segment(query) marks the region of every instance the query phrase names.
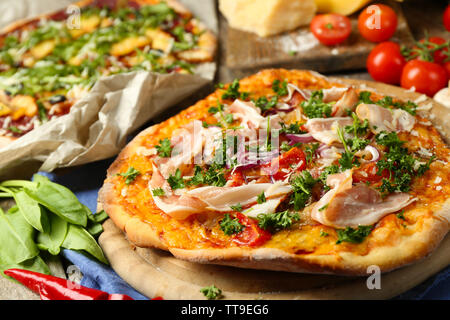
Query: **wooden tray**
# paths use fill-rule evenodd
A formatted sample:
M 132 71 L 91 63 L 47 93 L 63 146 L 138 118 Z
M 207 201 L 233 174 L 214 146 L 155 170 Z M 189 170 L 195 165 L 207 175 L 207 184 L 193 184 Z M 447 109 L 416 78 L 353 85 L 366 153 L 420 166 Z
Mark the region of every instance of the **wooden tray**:
M 358 13 L 350 16 L 352 23 L 353 31 L 350 37 L 344 44 L 334 47 L 328 47 L 320 44 L 306 26 L 291 32 L 265 38 L 260 37 L 254 34 L 231 28 L 222 16 L 222 22 L 221 42 L 226 44 L 226 66 L 233 69 L 253 69 L 267 66 L 304 69 L 309 69 L 328 73 L 343 70 L 361 69 L 365 68 L 366 58 L 375 45 L 360 36 L 357 27 Z M 392 40 L 405 45 L 412 44 L 414 40 L 400 5 L 391 1 L 384 1 L 395 9 L 398 15 L 398 29 Z

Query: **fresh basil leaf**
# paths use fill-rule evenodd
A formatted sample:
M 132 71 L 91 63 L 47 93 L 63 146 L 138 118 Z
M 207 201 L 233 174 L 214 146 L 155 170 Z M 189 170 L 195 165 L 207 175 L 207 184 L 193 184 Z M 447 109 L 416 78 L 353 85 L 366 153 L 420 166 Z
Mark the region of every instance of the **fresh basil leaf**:
M 39 250 L 34 242 L 34 229 L 25 219 L 16 207 L 14 207 L 5 214 L 0 208 L 0 240 L 1 246 L 0 255 L 2 263 L 17 264 L 33 258 L 39 254 Z
M 41 232 L 50 232 L 50 225 L 48 217 L 45 209 L 40 206 L 39 203 L 26 194 L 23 190 L 22 190 L 12 194 L 21 213 L 27 222 L 37 230 Z
M 106 220 L 108 216 L 104 210 L 101 211 L 95 214 L 89 214 L 88 217 L 88 223 L 86 229 L 93 237 L 97 237 L 103 232 L 103 228 L 101 223 Z
M 69 225 L 68 231 L 65 239 L 62 245 L 62 247 L 69 249 L 77 250 L 81 250 L 85 251 L 103 263 L 108 264 L 108 262 L 104 255 L 102 250 L 94 238 L 90 235 L 88 231 L 79 226 L 75 225 Z
M 55 214 L 49 214 L 50 226 L 50 231 L 43 233 L 39 233 L 37 237 L 37 244 L 40 250 L 47 250 L 50 254 L 54 255 L 58 255 L 60 252 L 60 248 L 64 241 L 67 234 L 68 227 L 68 223 Z
M 69 222 L 77 225 L 86 226 L 87 224 L 87 211 L 85 206 L 79 202 L 76 196 L 67 188 L 61 185 L 48 181 L 41 181 L 35 191 L 27 188 L 24 189 L 29 196 L 47 208 L 52 212 Z

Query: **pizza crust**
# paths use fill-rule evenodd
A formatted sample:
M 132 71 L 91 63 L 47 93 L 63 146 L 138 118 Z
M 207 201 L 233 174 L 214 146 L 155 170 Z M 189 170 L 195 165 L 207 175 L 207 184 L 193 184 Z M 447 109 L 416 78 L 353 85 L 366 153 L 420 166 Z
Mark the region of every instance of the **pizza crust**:
M 433 213 L 432 217 L 426 219 L 420 232 L 416 232 L 411 236 L 405 236 L 393 246 L 383 246 L 372 248 L 368 254 L 360 255 L 349 252 L 341 252 L 333 255 L 291 254 L 279 249 L 267 248 L 259 248 L 255 249 L 234 247 L 222 249 L 211 248 L 205 249 L 181 249 L 167 246 L 161 239 L 159 234 L 151 225 L 128 213 L 115 196 L 114 185 L 109 179 L 118 173 L 121 164 L 134 154 L 141 145 L 144 139 L 157 133 L 161 128 L 169 126 L 183 118 L 185 113 L 195 113 L 203 108 L 202 104 L 196 104 L 179 114 L 159 124 L 153 126 L 141 132 L 134 140 L 129 143 L 109 169 L 107 178 L 104 185 L 99 192 L 99 204 L 108 214 L 114 222 L 126 235 L 130 241 L 138 247 L 149 248 L 157 248 L 170 251 L 175 257 L 192 262 L 223 265 L 254 269 L 321 274 L 330 274 L 354 276 L 367 275 L 367 268 L 372 265 L 378 266 L 382 272 L 387 272 L 423 259 L 433 252 L 448 232 L 450 227 L 450 199 L 447 200 L 439 211 Z M 318 83 L 329 79 L 312 72 L 294 70 L 296 74 L 313 78 Z M 390 86 L 383 85 L 381 90 L 378 84 L 378 91 L 387 95 L 391 94 Z M 265 70 L 254 76 L 263 78 L 275 70 Z M 336 82 L 328 82 L 333 85 L 343 86 Z M 346 79 L 332 79 L 344 83 Z M 437 109 L 443 107 L 433 101 Z

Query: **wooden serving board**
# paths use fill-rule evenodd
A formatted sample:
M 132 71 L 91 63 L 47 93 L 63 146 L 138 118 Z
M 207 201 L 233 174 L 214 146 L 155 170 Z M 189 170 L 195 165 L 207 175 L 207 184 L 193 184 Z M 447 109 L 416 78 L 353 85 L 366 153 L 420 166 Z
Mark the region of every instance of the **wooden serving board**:
M 188 300 L 205 299 L 199 289 L 213 284 L 222 290 L 223 299 L 236 300 L 271 299 L 287 299 L 388 299 L 396 296 L 414 287 L 450 264 L 450 236 L 446 237 L 441 245 L 431 256 L 416 264 L 385 274 L 381 275 L 381 289 L 367 289 L 367 277 L 348 277 L 280 272 L 244 269 L 213 265 L 205 265 L 187 262 L 175 258 L 169 253 L 161 250 L 137 248 L 127 241 L 124 235 L 114 224 L 110 219 L 103 224 L 104 232 L 100 237 L 99 242 L 116 273 L 137 290 L 148 297 L 162 296 L 165 300 Z
M 286 33 L 270 37 L 263 38 L 251 33 L 231 28 L 223 17 L 221 17 L 221 43 L 226 43 L 226 64 L 229 69 L 252 69 L 271 66 L 288 68 L 309 69 L 327 73 L 344 70 L 364 69 L 368 55 L 375 45 L 363 38 L 358 31 L 357 26 L 358 12 L 350 17 L 352 23 L 353 31 L 349 39 L 343 44 L 333 47 L 328 47 L 319 43 L 309 30 L 308 26 Z M 392 40 L 405 45 L 413 44 L 414 39 L 399 4 L 391 1 L 384 2 L 394 8 L 398 15 L 398 29 Z
M 143 294 L 149 297 L 161 296 L 165 299 L 205 299 L 199 290 L 204 287 L 214 284 L 223 290 L 224 299 L 241 300 L 264 299 L 390 299 L 418 285 L 450 264 L 450 234 L 445 238 L 437 249 L 428 257 L 414 264 L 381 275 L 381 289 L 367 289 L 367 277 L 350 277 L 293 273 L 246 269 L 214 265 L 197 264 L 177 259 L 167 252 L 161 250 L 138 248 L 131 244 L 110 219 L 104 223 L 104 231 L 98 240 L 115 271 L 128 283 Z M 337 81 L 366 90 L 376 91 L 402 99 L 414 101 L 423 95 L 400 88 L 376 82 L 354 79 L 330 78 L 330 81 Z M 433 115 L 431 121 L 440 131 L 446 142 L 450 144 L 450 110 L 430 99 L 425 99 L 420 105 L 432 104 L 432 108 L 425 112 Z

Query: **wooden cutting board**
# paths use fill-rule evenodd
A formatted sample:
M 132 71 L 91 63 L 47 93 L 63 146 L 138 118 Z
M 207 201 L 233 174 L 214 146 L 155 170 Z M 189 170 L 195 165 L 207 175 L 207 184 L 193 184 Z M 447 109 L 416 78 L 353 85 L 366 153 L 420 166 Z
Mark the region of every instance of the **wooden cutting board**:
M 361 37 L 357 28 L 358 12 L 350 17 L 352 23 L 353 31 L 349 39 L 343 44 L 333 47 L 328 47 L 320 44 L 309 30 L 308 26 L 287 33 L 265 38 L 259 37 L 254 34 L 231 28 L 222 15 L 221 20 L 221 43 L 226 43 L 226 66 L 232 69 L 252 69 L 270 66 L 277 67 L 304 69 L 309 69 L 327 73 L 344 70 L 365 69 L 365 63 L 368 55 L 375 45 Z M 392 1 L 383 1 L 394 8 L 398 15 L 398 29 L 392 40 L 405 45 L 413 44 L 414 39 L 399 4 Z
M 114 270 L 128 283 L 143 294 L 149 297 L 161 296 L 167 299 L 205 299 L 199 290 L 204 287 L 214 284 L 223 290 L 224 299 L 242 300 L 261 299 L 389 299 L 407 291 L 418 285 L 450 264 L 450 234 L 445 238 L 439 247 L 428 257 L 416 263 L 381 275 L 381 289 L 367 289 L 367 277 L 348 277 L 328 275 L 319 275 L 243 269 L 223 266 L 198 264 L 176 259 L 171 254 L 161 250 L 138 248 L 131 244 L 110 219 L 104 223 L 104 231 L 100 237 L 99 242 Z M 421 94 L 405 90 L 401 88 L 375 82 L 354 79 L 330 78 L 330 81 L 339 81 L 345 84 L 394 96 L 405 101 L 423 98 Z M 446 141 L 450 145 L 450 110 L 430 99 L 425 99 L 420 105 L 432 104 L 432 108 L 425 113 L 432 113 L 431 121 L 441 132 Z

